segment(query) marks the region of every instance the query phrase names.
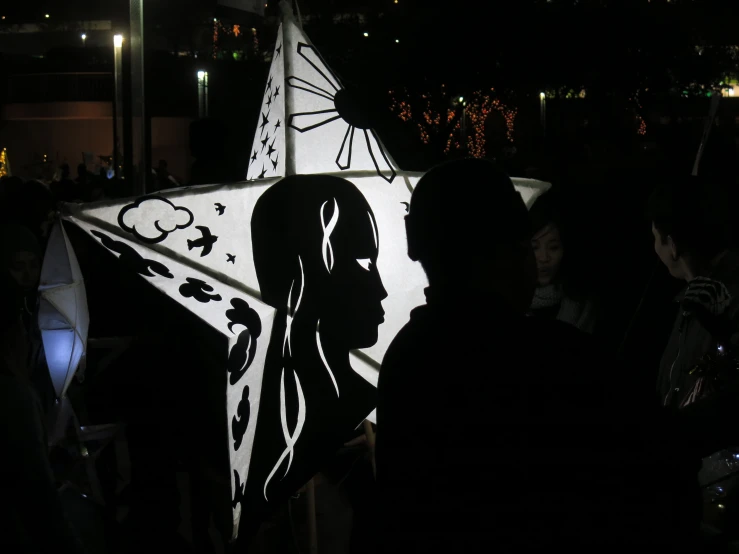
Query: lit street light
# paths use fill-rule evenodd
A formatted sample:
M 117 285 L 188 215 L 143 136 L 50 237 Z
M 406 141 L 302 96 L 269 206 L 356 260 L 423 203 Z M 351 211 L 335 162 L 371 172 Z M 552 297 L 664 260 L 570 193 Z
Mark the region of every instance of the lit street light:
M 113 36 L 114 50 L 114 112 L 115 116 L 114 127 L 114 157 L 113 164 L 115 172 L 118 177 L 122 177 L 122 167 L 124 162 L 123 143 L 124 138 L 123 133 L 124 122 L 123 119 L 123 85 L 122 62 L 122 52 L 123 36 L 119 34 Z
M 198 114 L 201 119 L 208 117 L 209 113 L 208 98 L 208 71 L 199 70 L 197 73 L 198 97 Z
M 86 41 L 87 35 L 83 33 L 81 36 L 82 42 L 83 42 L 83 46 L 86 45 Z

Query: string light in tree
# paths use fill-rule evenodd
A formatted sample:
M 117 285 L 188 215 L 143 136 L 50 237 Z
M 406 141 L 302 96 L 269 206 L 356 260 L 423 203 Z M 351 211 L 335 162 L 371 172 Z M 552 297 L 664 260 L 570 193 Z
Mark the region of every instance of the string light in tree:
M 396 99 L 393 95 L 393 91 L 392 90 L 388 92 L 391 96 L 391 103 L 390 110 L 398 116 L 403 122 L 409 122 L 412 118 L 412 113 L 410 103 L 406 101 L 400 101 Z
M 483 94 L 481 90 L 473 94 L 472 100 L 468 101 L 464 109 L 464 113 L 471 124 L 472 132 L 466 135 L 466 144 L 469 155 L 476 158 L 484 158 L 486 154 L 486 124 L 493 111 L 499 112 L 504 119 L 506 127 L 506 140 L 512 144 L 514 140 L 515 121 L 517 109 L 506 106 L 500 99 L 492 97 L 491 94 Z M 452 140 L 462 129 L 459 121 L 450 134 L 445 153 L 449 151 Z M 494 94 L 494 87 L 489 91 Z
M 213 35 L 213 59 L 217 59 L 218 47 L 219 30 L 220 24 L 216 18 L 213 19 L 214 24 Z
M 642 136 L 646 135 L 647 130 L 647 126 L 646 122 L 642 116 L 643 108 L 640 102 L 639 97 L 639 91 L 637 90 L 632 100 L 636 103 L 636 119 L 638 123 L 637 133 Z
M 437 111 L 434 107 L 434 97 L 431 93 L 422 94 L 419 99 L 425 104 L 421 116 L 414 119 L 410 101 L 406 91 L 406 99 L 401 100 L 396 98 L 393 91 L 389 91 L 391 98 L 390 110 L 404 122 L 414 121 L 421 140 L 424 144 L 430 144 L 432 135 L 440 132 L 447 133 L 445 144 L 444 153 L 448 154 L 452 149 L 458 150 L 465 146 L 471 156 L 481 158 L 486 156 L 486 143 L 485 128 L 490 115 L 497 111 L 503 117 L 506 127 L 506 140 L 511 143 L 514 139 L 515 121 L 518 109 L 509 107 L 496 97 L 492 88 L 488 94 L 484 94 L 480 91 L 475 92 L 472 97 L 465 102 L 463 96 L 456 100 L 453 107 L 449 109 L 449 99 L 444 85 L 441 85 L 441 95 L 437 97 L 445 107 Z M 462 138 L 466 123 L 471 124 L 471 132 Z
M 7 148 L 3 148 L 0 152 L 0 178 L 10 176 L 10 171 L 7 152 Z

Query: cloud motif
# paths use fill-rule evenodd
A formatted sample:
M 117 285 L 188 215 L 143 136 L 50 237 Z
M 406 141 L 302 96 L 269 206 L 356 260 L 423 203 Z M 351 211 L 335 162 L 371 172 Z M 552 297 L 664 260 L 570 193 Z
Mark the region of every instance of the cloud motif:
M 121 228 L 132 234 L 140 241 L 151 244 L 158 243 L 166 239 L 169 234 L 177 230 L 189 227 L 194 222 L 194 216 L 190 210 L 181 206 L 176 206 L 168 199 L 158 196 L 145 196 L 122 208 L 118 216 L 118 223 Z
M 157 274 L 166 278 L 174 278 L 169 269 L 163 264 L 159 262 L 145 258 L 130 246 L 120 241 L 115 240 L 106 235 L 95 230 L 90 232 L 100 240 L 105 247 L 120 254 L 119 261 L 125 267 L 141 275 L 149 277 L 153 277 Z
M 179 289 L 180 294 L 184 297 L 188 298 L 191 297 L 202 303 L 207 303 L 211 301 L 220 301 L 222 297 L 218 294 L 210 294 L 215 290 L 212 286 L 199 279 L 188 277 L 186 279 L 187 283 L 182 284 Z
M 230 375 L 229 383 L 234 386 L 248 370 L 254 359 L 257 346 L 257 339 L 261 335 L 262 327 L 258 313 L 243 300 L 235 297 L 231 302 L 233 309 L 226 310 L 226 315 L 229 320 L 228 328 L 233 334 L 235 324 L 245 327 L 239 334 L 236 344 L 232 347 L 227 364 L 227 369 Z
M 242 391 L 242 398 L 238 405 L 236 415 L 233 416 L 231 425 L 232 429 L 232 435 L 234 442 L 234 450 L 238 450 L 242 443 L 243 437 L 249 424 L 250 416 L 249 386 L 247 384 Z

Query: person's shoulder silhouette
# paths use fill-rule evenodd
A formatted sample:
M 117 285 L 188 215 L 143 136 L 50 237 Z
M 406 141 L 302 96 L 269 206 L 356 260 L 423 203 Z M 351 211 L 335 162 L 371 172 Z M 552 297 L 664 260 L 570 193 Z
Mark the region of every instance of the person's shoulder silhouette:
M 622 497 L 632 485 L 621 462 L 624 458 L 623 435 L 614 432 L 613 390 L 606 385 L 613 376 L 588 336 L 561 322 L 536 320 L 526 315 L 537 282 L 528 211 L 509 178 L 492 164 L 478 160 L 462 160 L 435 167 L 421 179 L 413 193 L 406 221 L 409 257 L 421 262 L 428 277 L 427 304 L 414 310 L 408 323 L 398 334 L 383 359 L 378 386 L 377 478 L 381 493 L 383 520 L 383 551 L 482 552 L 497 546 L 508 548 L 571 546 L 573 539 L 587 545 L 619 532 L 618 510 L 624 507 Z M 462 193 L 465 203 L 448 201 Z M 577 519 L 583 523 L 577 530 L 570 524 Z M 586 510 L 591 501 L 599 507 Z

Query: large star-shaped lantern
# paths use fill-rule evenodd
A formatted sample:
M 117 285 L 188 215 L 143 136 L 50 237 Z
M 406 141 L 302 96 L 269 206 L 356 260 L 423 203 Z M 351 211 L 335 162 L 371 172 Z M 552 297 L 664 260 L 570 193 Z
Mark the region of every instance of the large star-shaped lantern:
M 229 443 L 223 447 L 230 465 L 234 539 L 242 512 L 257 513 L 293 494 L 319 469 L 320 465 L 365 418 L 372 418 L 379 366 L 390 341 L 408 320 L 411 309 L 424 303 L 425 274 L 407 257 L 404 221 L 413 188 L 422 174 L 399 170 L 345 88 L 289 14 L 283 15 L 250 156 L 246 182 L 186 188 L 128 200 L 69 207 L 67 216 L 126 264 L 220 333 L 228 350 L 224 396 Z M 547 184 L 526 179 L 513 181 L 529 206 Z M 458 202 L 450 209 L 464 209 Z

